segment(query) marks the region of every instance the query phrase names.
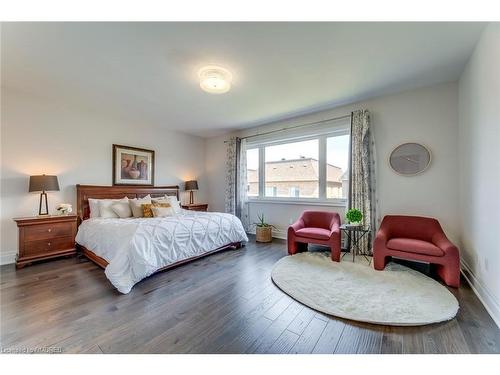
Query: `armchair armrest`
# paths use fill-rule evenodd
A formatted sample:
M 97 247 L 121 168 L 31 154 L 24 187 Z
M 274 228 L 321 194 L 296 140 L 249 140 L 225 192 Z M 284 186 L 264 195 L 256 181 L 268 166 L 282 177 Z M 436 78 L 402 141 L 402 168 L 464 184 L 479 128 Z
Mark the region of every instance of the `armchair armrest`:
M 440 248 L 442 250 L 447 254 L 454 252 L 458 253 L 458 249 L 446 236 L 443 232 L 436 232 L 432 237 L 432 243 L 436 246 Z
M 288 231 L 289 232 L 291 232 L 296 233 L 294 232 L 305 227 L 305 224 L 303 219 L 301 218 L 299 218 L 296 222 L 289 226 Z
M 387 227 L 381 226 L 377 232 L 375 237 L 373 247 L 375 252 L 375 249 L 382 249 L 386 248 L 386 245 L 390 238 L 390 233 Z
M 336 222 L 338 221 L 333 221 L 331 224 L 330 229 L 330 233 L 331 233 L 330 237 L 331 237 L 335 234 L 341 235 L 340 234 L 340 223 Z

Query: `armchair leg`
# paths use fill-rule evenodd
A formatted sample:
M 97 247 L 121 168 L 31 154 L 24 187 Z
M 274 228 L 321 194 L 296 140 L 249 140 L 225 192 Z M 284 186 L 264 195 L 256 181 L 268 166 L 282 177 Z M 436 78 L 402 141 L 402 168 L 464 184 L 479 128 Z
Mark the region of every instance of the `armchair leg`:
M 460 270 L 459 265 L 455 266 L 455 265 L 451 266 L 447 265 L 437 265 L 436 270 L 439 277 L 444 281 L 446 285 L 451 286 L 449 287 L 459 288 L 460 284 Z
M 374 252 L 373 259 L 374 269 L 377 270 L 384 270 L 389 258 L 384 255 L 378 255 L 375 253 Z
M 340 262 L 340 258 L 341 254 L 340 249 L 341 248 L 333 247 L 331 249 L 331 257 L 332 261 L 339 262 Z
M 293 240 L 288 239 L 288 251 L 289 255 L 293 255 L 297 253 L 298 251 L 298 243 Z

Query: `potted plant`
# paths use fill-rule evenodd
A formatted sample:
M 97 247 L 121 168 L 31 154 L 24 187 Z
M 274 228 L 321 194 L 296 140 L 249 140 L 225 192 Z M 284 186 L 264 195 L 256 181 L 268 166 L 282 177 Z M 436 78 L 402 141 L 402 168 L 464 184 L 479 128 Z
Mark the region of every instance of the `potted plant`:
M 256 226 L 256 241 L 259 242 L 271 242 L 272 240 L 272 228 L 276 228 L 272 225 L 267 223 L 266 222 L 264 218 L 264 214 L 260 214 L 262 215 L 257 215 L 259 220 L 259 221 L 253 224 Z
M 347 211 L 346 215 L 346 219 L 350 226 L 357 226 L 362 225 L 363 214 L 362 214 L 360 210 L 353 208 Z

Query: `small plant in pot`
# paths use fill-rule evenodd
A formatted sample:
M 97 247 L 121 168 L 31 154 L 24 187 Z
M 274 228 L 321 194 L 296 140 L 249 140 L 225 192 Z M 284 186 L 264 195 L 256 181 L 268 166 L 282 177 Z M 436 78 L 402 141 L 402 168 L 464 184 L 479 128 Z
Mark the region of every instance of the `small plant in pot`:
M 272 240 L 272 229 L 276 227 L 272 225 L 267 223 L 266 222 L 264 218 L 264 214 L 260 214 L 262 215 L 257 215 L 259 220 L 259 221 L 253 224 L 256 226 L 256 241 L 259 242 L 271 242 Z
M 347 211 L 346 215 L 346 219 L 349 225 L 352 226 L 357 226 L 362 225 L 363 214 L 362 214 L 360 210 L 353 208 Z

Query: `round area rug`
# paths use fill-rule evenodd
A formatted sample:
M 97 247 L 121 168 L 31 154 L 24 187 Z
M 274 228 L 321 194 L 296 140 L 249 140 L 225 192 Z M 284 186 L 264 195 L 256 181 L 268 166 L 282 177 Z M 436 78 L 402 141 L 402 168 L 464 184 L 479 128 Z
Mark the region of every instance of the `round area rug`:
M 457 313 L 459 306 L 455 297 L 440 283 L 416 271 L 395 263 L 389 263 L 383 271 L 376 271 L 371 266 L 347 262 L 332 262 L 328 253 L 316 253 L 306 252 L 282 258 L 276 264 L 272 272 L 272 279 L 279 288 L 296 300 L 316 310 L 342 318 L 376 324 L 403 326 L 415 326 L 435 323 L 452 319 Z

